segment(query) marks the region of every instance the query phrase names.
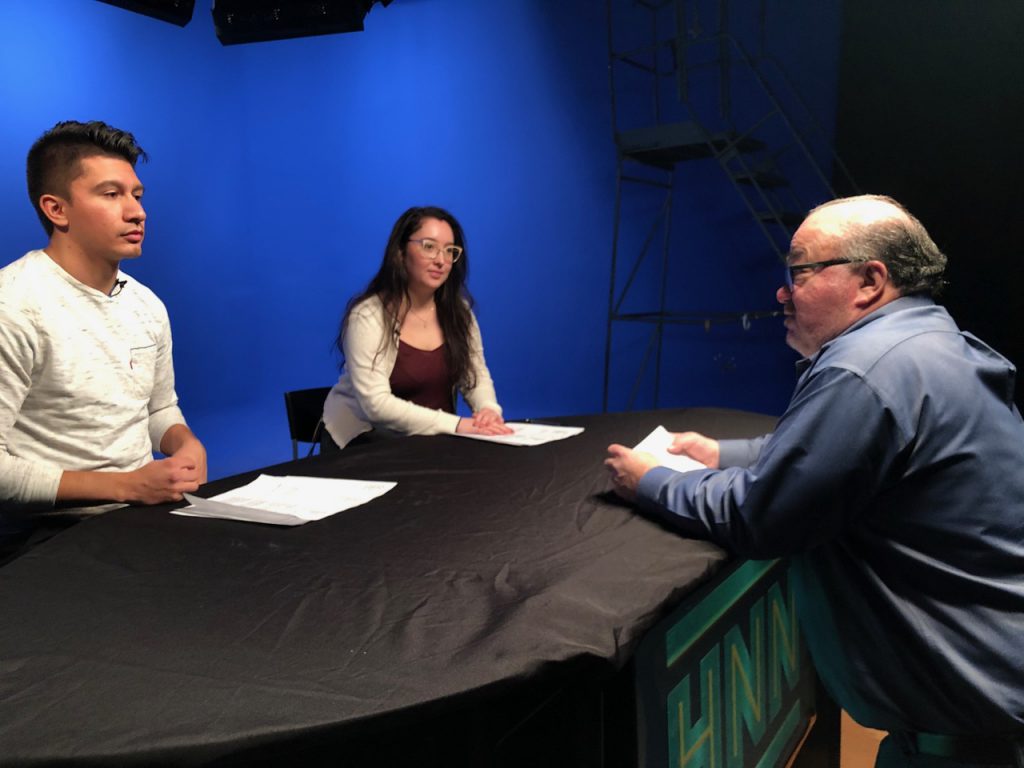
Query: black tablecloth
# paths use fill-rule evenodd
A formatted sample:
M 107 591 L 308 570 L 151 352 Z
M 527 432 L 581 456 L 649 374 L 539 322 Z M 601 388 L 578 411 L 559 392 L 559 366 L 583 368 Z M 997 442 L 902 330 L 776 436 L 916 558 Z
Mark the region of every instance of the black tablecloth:
M 0 761 L 7 764 L 60 761 L 199 764 L 312 738 L 339 744 L 361 732 L 384 733 L 389 723 L 444 702 L 482 703 L 509 680 L 526 679 L 585 660 L 611 668 L 624 662 L 642 633 L 679 599 L 708 577 L 724 557 L 716 547 L 672 535 L 608 496 L 609 481 L 601 463 L 609 442 L 635 443 L 658 424 L 725 437 L 757 434 L 772 427 L 769 418 L 711 408 L 577 417 L 561 421 L 587 427 L 581 436 L 533 448 L 511 447 L 448 436 L 414 437 L 370 444 L 269 469 L 270 473 L 398 481 L 395 490 L 365 505 L 295 529 L 170 515 L 170 506 L 119 510 L 77 525 L 0 570 Z M 251 473 L 211 484 L 201 494 L 212 495 L 252 479 Z

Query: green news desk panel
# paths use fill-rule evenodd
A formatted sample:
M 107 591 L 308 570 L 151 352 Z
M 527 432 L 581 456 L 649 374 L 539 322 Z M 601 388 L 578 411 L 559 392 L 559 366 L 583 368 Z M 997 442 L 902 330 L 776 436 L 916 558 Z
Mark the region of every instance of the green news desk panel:
M 679 606 L 644 637 L 635 654 L 639 765 L 703 768 L 768 768 L 796 763 L 805 766 L 838 766 L 839 711 L 820 689 L 798 628 L 798 610 L 785 562 L 739 560 L 726 567 L 713 582 Z
M 581 435 L 535 447 L 513 447 L 444 435 L 373 442 L 220 480 L 200 489 L 206 497 L 245 484 L 261 473 L 396 481 L 395 489 L 362 506 L 294 528 L 172 515 L 175 505 L 121 509 L 80 522 L 0 569 L 0 765 L 93 766 L 670 766 L 684 768 L 838 766 L 838 713 L 821 693 L 797 631 L 798 615 L 784 562 L 731 561 L 717 546 L 675 535 L 614 497 L 602 462 L 609 443 L 635 444 L 659 424 L 673 430 L 694 429 L 719 438 L 752 436 L 772 429 L 770 417 L 721 409 L 678 409 L 561 418 L 558 423 L 585 427 Z

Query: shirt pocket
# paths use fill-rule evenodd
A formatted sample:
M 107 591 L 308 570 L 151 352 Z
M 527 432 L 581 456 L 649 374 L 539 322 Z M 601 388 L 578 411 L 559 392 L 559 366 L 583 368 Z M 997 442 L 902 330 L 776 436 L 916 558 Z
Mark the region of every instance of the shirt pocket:
M 157 345 L 153 343 L 148 345 L 131 347 L 129 354 L 129 368 L 126 387 L 131 395 L 140 399 L 148 399 L 153 389 L 157 356 Z

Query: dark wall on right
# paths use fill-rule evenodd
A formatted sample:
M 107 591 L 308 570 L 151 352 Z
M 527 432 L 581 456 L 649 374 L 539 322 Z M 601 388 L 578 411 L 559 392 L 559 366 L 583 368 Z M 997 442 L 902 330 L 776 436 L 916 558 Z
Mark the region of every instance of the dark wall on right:
M 945 303 L 962 328 L 976 334 L 1013 361 L 1020 371 L 1024 366 L 1024 257 L 1020 234 L 1024 200 L 1024 3 L 1012 0 L 844 0 L 836 148 L 862 191 L 889 194 L 904 204 L 920 219 L 949 258 Z M 1017 404 L 1024 404 L 1024 383 L 1018 378 Z

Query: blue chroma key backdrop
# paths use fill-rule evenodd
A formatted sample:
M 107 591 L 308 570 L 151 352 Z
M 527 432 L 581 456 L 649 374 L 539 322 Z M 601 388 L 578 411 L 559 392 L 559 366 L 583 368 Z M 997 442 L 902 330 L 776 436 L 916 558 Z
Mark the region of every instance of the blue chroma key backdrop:
M 338 362 L 333 346 L 341 310 L 374 273 L 393 220 L 409 205 L 436 204 L 449 208 L 464 224 L 468 239 L 471 287 L 498 396 L 510 419 L 594 412 L 602 410 L 613 242 L 621 243 L 617 296 L 664 200 L 662 193 L 625 190 L 616 208 L 617 155 L 609 83 L 609 27 L 604 0 L 398 0 L 371 8 L 363 31 L 223 47 L 216 37 L 208 3 L 201 0 L 184 28 L 91 0 L 5 0 L 0 8 L 0 266 L 46 243 L 24 191 L 24 156 L 33 140 L 60 119 L 101 120 L 133 132 L 151 157 L 139 170 L 149 219 L 143 256 L 122 268 L 152 288 L 167 305 L 172 323 L 178 394 L 189 423 L 209 448 L 211 478 L 291 458 L 282 391 L 334 383 Z M 713 159 L 679 164 L 670 198 L 669 268 L 662 273 L 663 228 L 654 227 L 649 256 L 637 270 L 622 312 L 656 309 L 664 288 L 666 310 L 689 313 L 690 323 L 665 327 L 657 388 L 658 406 L 727 406 L 779 414 L 793 386 L 795 354 L 786 348 L 778 318 L 739 322 L 737 314 L 777 309 L 778 263 L 732 181 Z M 782 65 L 829 140 L 834 131 L 839 74 L 842 9 L 840 1 L 767 2 L 768 30 L 752 29 L 762 3 L 734 3 L 731 35 Z M 644 407 L 655 405 L 653 361 L 635 383 L 654 325 L 616 322 L 612 335 L 609 408 Z M 619 130 L 644 123 L 650 104 L 619 97 Z M 621 14 L 613 21 L 615 45 L 648 27 Z M 708 8 L 686 21 L 695 36 L 718 21 Z M 668 78 L 665 103 L 678 99 L 678 82 Z M 738 86 L 730 97 L 741 104 L 749 95 Z

